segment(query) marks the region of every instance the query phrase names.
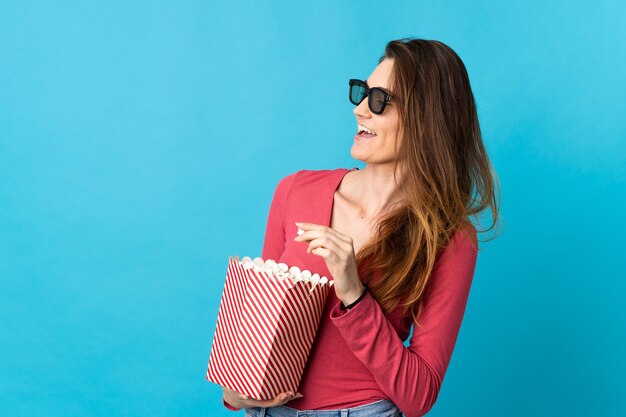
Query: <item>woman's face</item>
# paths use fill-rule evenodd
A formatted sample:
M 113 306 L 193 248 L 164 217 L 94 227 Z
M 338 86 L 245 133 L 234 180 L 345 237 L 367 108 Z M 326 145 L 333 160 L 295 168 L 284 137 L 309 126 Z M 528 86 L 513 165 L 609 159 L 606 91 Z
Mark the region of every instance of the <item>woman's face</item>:
M 382 164 L 391 163 L 397 158 L 394 149 L 398 127 L 398 105 L 392 100 L 388 102 L 382 114 L 375 114 L 370 111 L 368 104 L 368 96 L 352 111 L 356 117 L 356 123 L 355 130 L 357 134 L 360 129 L 359 124 L 376 133 L 374 137 L 368 138 L 359 137 L 355 136 L 353 145 L 351 149 L 351 156 L 366 163 Z M 385 58 L 375 69 L 366 81 L 369 87 L 380 87 L 391 92 L 388 84 L 393 65 L 393 59 Z

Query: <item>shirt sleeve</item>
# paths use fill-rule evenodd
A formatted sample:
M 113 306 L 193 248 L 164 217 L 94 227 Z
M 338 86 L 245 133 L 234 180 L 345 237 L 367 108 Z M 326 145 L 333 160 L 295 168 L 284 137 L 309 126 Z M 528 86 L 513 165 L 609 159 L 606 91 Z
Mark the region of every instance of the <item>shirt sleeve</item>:
M 261 256 L 263 260 L 274 259 L 277 263 L 285 248 L 285 212 L 287 197 L 297 174 L 297 172 L 288 175 L 281 179 L 276 186 L 270 207 L 267 221 L 263 248 Z
M 225 401 L 225 399 L 223 399 L 223 405 L 228 409 L 234 411 L 238 411 L 242 410 L 241 408 L 237 408 L 232 406 Z
M 285 248 L 285 231 L 284 224 L 285 218 L 284 214 L 286 205 L 287 197 L 297 173 L 297 172 L 288 175 L 281 179 L 276 186 L 269 210 L 262 253 L 263 260 L 271 259 L 278 261 Z M 231 406 L 223 398 L 223 405 L 228 409 L 234 411 L 239 411 L 242 409 Z
M 379 386 L 407 417 L 420 417 L 426 414 L 435 403 L 455 345 L 465 311 L 478 254 L 475 228 L 466 233 L 459 229 L 448 246 L 442 249 L 433 269 L 429 291 L 418 319 L 421 327 L 414 325 L 409 348 L 405 346 L 390 322 L 386 318 L 381 307 L 369 292 L 357 305 L 348 311 L 341 310 L 337 302 L 331 311 L 330 317 L 355 355 L 371 372 Z

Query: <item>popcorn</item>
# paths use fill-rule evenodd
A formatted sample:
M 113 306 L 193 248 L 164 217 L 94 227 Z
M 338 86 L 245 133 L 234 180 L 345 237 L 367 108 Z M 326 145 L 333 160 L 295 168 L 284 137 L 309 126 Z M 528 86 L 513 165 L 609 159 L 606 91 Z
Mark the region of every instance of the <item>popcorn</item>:
M 240 260 L 236 257 L 229 257 L 228 268 L 206 375 L 206 379 L 259 400 L 274 399 L 279 393 L 289 391 L 296 392 L 316 333 L 327 296 L 333 281 L 316 273 L 269 259 L 244 257 Z
M 297 266 L 293 266 L 290 268 L 284 263 L 277 263 L 273 260 L 269 259 L 265 261 L 259 257 L 254 258 L 254 260 L 247 256 L 244 256 L 240 262 L 245 270 L 252 269 L 256 272 L 264 272 L 274 276 L 281 280 L 288 278 L 295 282 L 303 281 L 307 283 L 313 283 L 313 287 L 319 283 L 333 285 L 333 281 L 329 281 L 325 276 L 320 277 L 317 273 L 312 274 L 310 271 L 306 270 L 301 271 Z M 238 261 L 240 257 L 236 256 L 232 258 Z

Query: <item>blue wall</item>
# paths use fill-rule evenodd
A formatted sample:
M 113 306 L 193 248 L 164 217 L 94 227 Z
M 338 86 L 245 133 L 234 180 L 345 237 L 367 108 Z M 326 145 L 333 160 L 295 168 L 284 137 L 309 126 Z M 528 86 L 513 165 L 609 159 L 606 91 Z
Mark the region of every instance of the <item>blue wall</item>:
M 551 0 L 524 2 L 398 2 L 186 1 L 167 2 L 1 1 L 0 14 L 0 406 L 6 416 L 181 416 L 234 415 L 221 406 L 221 388 L 204 380 L 228 255 L 260 255 L 267 212 L 276 181 L 295 170 L 363 166 L 349 155 L 356 121 L 347 98 L 347 78 L 369 76 L 388 40 L 408 36 L 442 40 L 456 50 L 466 64 L 477 101 L 484 140 L 501 181 L 503 224 L 498 238 L 482 245 L 469 303 L 457 346 L 432 416 L 624 416 L 626 315 L 622 302 L 626 286 L 625 244 L 626 110 L 626 5 L 618 0 L 571 3 Z

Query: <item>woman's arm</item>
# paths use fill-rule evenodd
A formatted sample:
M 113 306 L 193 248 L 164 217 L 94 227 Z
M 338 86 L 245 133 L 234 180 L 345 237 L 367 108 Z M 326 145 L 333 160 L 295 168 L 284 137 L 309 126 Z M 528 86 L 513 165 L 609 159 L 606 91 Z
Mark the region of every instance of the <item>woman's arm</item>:
M 277 263 L 285 248 L 284 214 L 286 205 L 287 196 L 297 173 L 297 172 L 288 175 L 281 179 L 276 186 L 270 206 L 266 228 L 262 256 L 263 260 L 274 259 Z M 223 397 L 223 405 L 230 410 L 237 411 L 242 409 L 230 405 Z
M 407 348 L 383 313 L 381 307 L 369 292 L 355 307 L 346 312 L 339 308 L 338 302 L 329 315 L 352 351 L 370 371 L 380 387 L 407 417 L 420 417 L 427 413 L 435 403 L 458 336 L 470 290 L 477 258 L 475 228 L 469 234 L 460 230 L 455 234 L 450 245 L 443 249 L 432 272 L 430 291 L 427 296 L 419 320 L 421 327 L 414 326 L 409 348 Z
M 295 172 L 286 176 L 280 180 L 275 189 L 274 195 L 270 206 L 266 228 L 263 248 L 261 256 L 263 260 L 272 259 L 277 262 L 284 251 L 285 247 L 285 210 L 287 202 L 287 197 L 296 176 L 299 172 Z

